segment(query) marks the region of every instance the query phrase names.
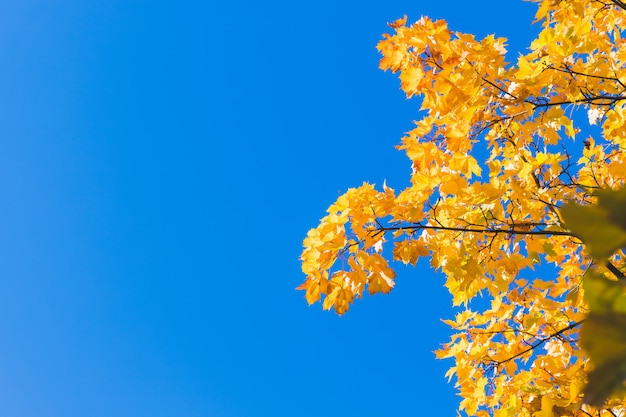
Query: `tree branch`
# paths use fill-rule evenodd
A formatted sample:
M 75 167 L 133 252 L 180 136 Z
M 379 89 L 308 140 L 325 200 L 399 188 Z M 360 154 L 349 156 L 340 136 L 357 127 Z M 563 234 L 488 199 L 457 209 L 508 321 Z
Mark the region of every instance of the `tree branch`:
M 620 8 L 624 10 L 626 10 L 626 3 L 622 1 L 618 0 L 611 0 L 612 3 Z
M 607 260 L 605 264 L 605 265 L 609 270 L 615 276 L 620 280 L 622 280 L 626 279 L 626 277 L 614 264 Z
M 538 230 L 516 229 L 515 228 L 505 229 L 489 228 L 459 227 L 437 226 L 416 224 L 418 225 L 384 227 L 377 230 L 392 231 L 396 231 L 400 230 L 404 231 L 409 230 L 432 230 L 451 231 L 472 233 L 499 234 L 510 234 L 508 235 L 518 234 L 522 235 L 567 236 L 576 237 L 571 232 L 562 230 Z
M 498 365 L 508 362 L 521 356 L 539 347 L 546 342 L 556 337 L 560 336 L 567 331 L 575 328 L 582 324 L 586 320 L 584 319 L 577 322 L 572 323 L 566 327 L 537 341 L 528 348 L 504 360 L 500 361 L 493 361 Z

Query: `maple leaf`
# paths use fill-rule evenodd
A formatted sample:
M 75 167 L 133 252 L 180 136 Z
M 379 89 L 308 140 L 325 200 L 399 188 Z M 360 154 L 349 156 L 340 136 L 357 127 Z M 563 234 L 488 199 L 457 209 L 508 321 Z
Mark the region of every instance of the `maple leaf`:
M 381 54 L 380 68 L 397 74 L 406 97 L 419 96 L 421 111 L 414 128 L 405 135 L 397 148 L 408 156 L 411 170 L 408 186 L 396 192 L 384 184 L 381 191 L 369 183 L 345 191 L 306 237 L 301 257 L 306 300 L 343 314 L 364 294 L 387 293 L 400 285 L 393 270 L 395 263 L 415 264 L 423 257 L 446 278 L 444 284 L 460 311 L 455 320 L 444 320 L 455 332 L 435 355 L 455 361 L 446 376 L 454 379 L 461 401 L 458 408 L 466 415 L 528 416 L 619 415 L 626 407 L 624 384 L 626 377 L 626 296 L 624 292 L 626 261 L 626 94 L 625 3 L 615 0 L 533 0 L 538 6 L 535 22 L 540 26 L 536 39 L 512 64 L 506 61 L 505 39 L 491 35 L 481 39 L 449 29 L 445 21 L 423 17 L 409 25 L 406 16 L 389 25 L 393 33 L 384 35 L 377 47 Z M 471 310 L 472 300 L 482 294 L 482 309 Z M 575 141 L 582 131 L 588 137 L 580 144 Z

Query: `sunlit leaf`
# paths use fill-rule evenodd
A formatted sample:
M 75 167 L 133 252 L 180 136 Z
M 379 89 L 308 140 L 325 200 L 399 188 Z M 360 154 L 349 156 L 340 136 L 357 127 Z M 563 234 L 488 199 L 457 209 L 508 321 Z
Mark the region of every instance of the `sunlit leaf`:
M 621 415 L 626 407 L 626 392 L 623 388 L 626 345 L 626 303 L 621 278 L 626 267 L 626 188 L 626 33 L 626 7 L 623 2 L 584 0 L 533 0 L 538 5 L 536 35 L 529 47 L 506 57 L 506 39 L 490 35 L 483 38 L 452 30 L 445 21 L 423 17 L 410 24 L 406 17 L 390 24 L 390 32 L 379 42 L 380 68 L 397 74 L 406 97 L 417 96 L 420 109 L 413 127 L 396 147 L 408 157 L 406 180 L 394 180 L 404 186 L 397 189 L 365 183 L 340 195 L 305 239 L 301 260 L 306 282 L 300 287 L 309 303 L 321 302 L 323 307 L 344 315 L 354 301 L 401 287 L 409 280 L 440 280 L 450 294 L 451 303 L 458 308 L 453 319 L 443 319 L 453 332 L 435 355 L 454 364 L 445 376 L 452 379 L 461 398 L 459 409 L 467 416 L 590 416 Z M 437 274 L 395 274 L 394 269 L 403 264 L 413 265 L 426 259 Z M 414 293 L 416 314 L 429 306 L 430 293 Z M 426 324 L 417 320 L 413 331 L 420 333 Z

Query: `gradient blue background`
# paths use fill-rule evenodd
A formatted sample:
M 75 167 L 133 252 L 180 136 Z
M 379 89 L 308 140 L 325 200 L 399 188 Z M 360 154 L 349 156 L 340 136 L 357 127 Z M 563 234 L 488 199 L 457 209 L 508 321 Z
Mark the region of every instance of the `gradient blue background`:
M 340 192 L 367 181 L 403 188 L 410 172 L 408 160 L 394 148 L 417 116 L 418 101 L 405 99 L 395 75 L 379 71 L 376 44 L 390 21 L 404 16 L 446 18 L 454 30 L 509 37 L 510 60 L 526 47 L 539 27 L 530 25 L 536 6 L 520 1 L 277 1 L 19 1 L 0 1 L 0 415 L 10 417 L 126 416 L 297 417 L 454 415 L 459 400 L 442 375 L 452 363 L 435 360 L 432 351 L 447 339 L 448 329 L 438 319 L 453 315 L 442 279 L 423 262 L 416 268 L 400 268 L 396 289 L 388 296 L 365 297 L 343 318 L 306 304 L 302 293 L 293 290 L 303 280 L 298 261 L 302 239 Z

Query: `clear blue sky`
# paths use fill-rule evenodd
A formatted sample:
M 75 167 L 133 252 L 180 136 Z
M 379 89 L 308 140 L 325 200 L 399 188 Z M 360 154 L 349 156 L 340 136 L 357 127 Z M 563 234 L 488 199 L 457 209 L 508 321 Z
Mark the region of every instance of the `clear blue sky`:
M 340 192 L 367 181 L 403 188 L 409 176 L 408 160 L 393 148 L 417 116 L 418 102 L 405 100 L 395 76 L 379 70 L 376 44 L 388 23 L 406 14 L 414 21 L 423 14 L 448 19 L 454 30 L 510 37 L 510 58 L 528 44 L 538 27 L 530 27 L 535 5 L 519 1 L 425 1 L 417 0 L 289 2 L 152 0 L 68 1 L 0 1 L 0 385 L 0 416 L 13 417 L 180 417 L 309 417 L 454 415 L 458 399 L 443 375 L 451 363 L 435 361 L 432 351 L 447 340 L 448 330 L 438 319 L 452 316 L 442 279 L 424 264 L 400 271 L 396 288 L 389 296 L 365 297 L 343 318 L 306 304 L 302 293 L 293 290 L 303 280 L 298 261 L 302 239 Z

